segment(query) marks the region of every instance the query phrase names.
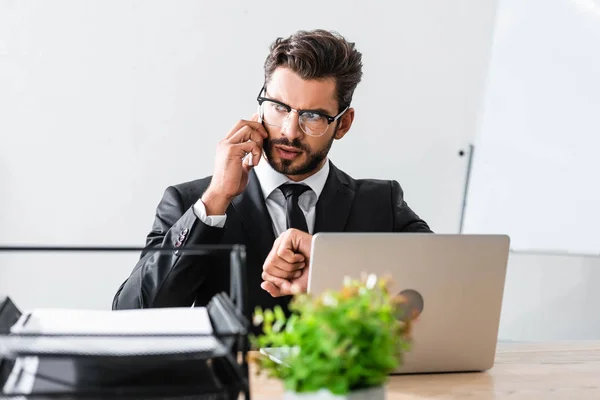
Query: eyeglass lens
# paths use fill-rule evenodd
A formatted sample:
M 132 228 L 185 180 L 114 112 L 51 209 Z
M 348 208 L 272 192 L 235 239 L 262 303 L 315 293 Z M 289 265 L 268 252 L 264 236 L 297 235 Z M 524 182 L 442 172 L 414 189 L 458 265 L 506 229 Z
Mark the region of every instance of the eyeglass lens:
M 325 133 L 329 126 L 328 121 L 325 117 L 319 114 L 310 112 L 303 112 L 299 118 L 299 125 L 306 135 L 319 136 Z M 286 107 L 271 101 L 264 101 L 261 106 L 261 112 L 263 121 L 270 125 L 281 127 L 286 121 L 290 113 Z

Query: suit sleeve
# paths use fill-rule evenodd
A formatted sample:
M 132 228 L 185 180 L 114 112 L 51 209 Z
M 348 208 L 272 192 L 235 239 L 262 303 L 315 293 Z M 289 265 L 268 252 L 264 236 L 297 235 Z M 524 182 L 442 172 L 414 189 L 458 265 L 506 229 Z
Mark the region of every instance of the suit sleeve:
M 404 199 L 404 194 L 402 189 L 398 182 L 394 181 L 390 181 L 391 186 L 392 204 L 394 216 L 394 232 L 412 232 L 433 233 L 428 224 L 417 215 L 408 205 Z
M 202 244 L 219 244 L 223 236 L 224 228 L 214 227 L 205 224 L 195 215 L 193 206 L 185 210 L 179 193 L 174 187 L 168 187 L 157 207 L 152 229 L 147 237 L 145 249 L 129 277 L 119 288 L 113 300 L 112 309 L 125 309 L 192 306 L 196 291 L 206 280 L 210 272 L 210 257 L 183 255 L 178 251 L 160 252 L 150 251 L 154 248 L 172 248 L 185 245 Z

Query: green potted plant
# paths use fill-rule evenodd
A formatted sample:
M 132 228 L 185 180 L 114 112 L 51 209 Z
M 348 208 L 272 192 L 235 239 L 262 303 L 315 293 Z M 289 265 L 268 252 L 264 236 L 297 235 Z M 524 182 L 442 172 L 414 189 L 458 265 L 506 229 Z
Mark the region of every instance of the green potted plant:
M 278 348 L 283 355 L 281 360 L 274 360 L 270 357 L 260 356 L 253 360 L 258 366 L 258 371 L 283 381 L 286 399 L 385 399 L 385 385 L 389 375 L 400 366 L 403 354 L 410 349 L 410 320 L 404 322 L 400 320 L 402 298 L 389 296 L 389 281 L 371 275 L 360 280 L 346 279 L 340 291 L 328 291 L 315 298 L 307 294 L 295 295 L 290 304 L 290 314 L 287 318 L 281 309 L 266 310 L 256 309 L 254 316 L 254 324 L 263 324 L 261 336 L 251 338 L 254 346 L 260 348 Z

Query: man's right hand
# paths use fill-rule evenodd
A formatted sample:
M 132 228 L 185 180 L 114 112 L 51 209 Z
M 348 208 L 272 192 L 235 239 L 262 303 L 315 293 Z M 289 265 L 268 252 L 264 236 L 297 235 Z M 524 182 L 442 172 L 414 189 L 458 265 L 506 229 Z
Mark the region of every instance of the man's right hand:
M 207 215 L 224 215 L 231 201 L 238 195 L 243 192 L 247 185 L 249 171 L 261 161 L 263 141 L 268 135 L 262 124 L 258 120 L 256 113 L 251 120 L 241 120 L 232 128 L 224 139 L 218 143 L 213 174 L 211 182 L 202 199 L 206 209 Z M 245 159 L 246 153 L 253 153 Z M 248 162 L 251 157 L 252 165 Z
M 312 235 L 296 229 L 289 229 L 276 239 L 271 250 L 266 259 L 263 268 L 261 288 L 266 291 L 274 297 L 306 292 L 308 283 L 308 277 L 312 244 Z

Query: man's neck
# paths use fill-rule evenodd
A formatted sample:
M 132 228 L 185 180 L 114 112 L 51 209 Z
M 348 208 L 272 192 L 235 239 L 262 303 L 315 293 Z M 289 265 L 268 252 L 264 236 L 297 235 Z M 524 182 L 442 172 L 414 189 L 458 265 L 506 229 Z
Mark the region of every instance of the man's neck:
M 255 168 L 255 172 L 261 187 L 264 198 L 267 199 L 272 193 L 276 189 L 281 185 L 285 183 L 302 181 L 312 189 L 318 198 L 322 192 L 329 175 L 329 162 L 327 158 L 313 171 L 309 174 L 303 174 L 303 176 L 287 176 L 278 172 L 273 168 L 265 157 Z

